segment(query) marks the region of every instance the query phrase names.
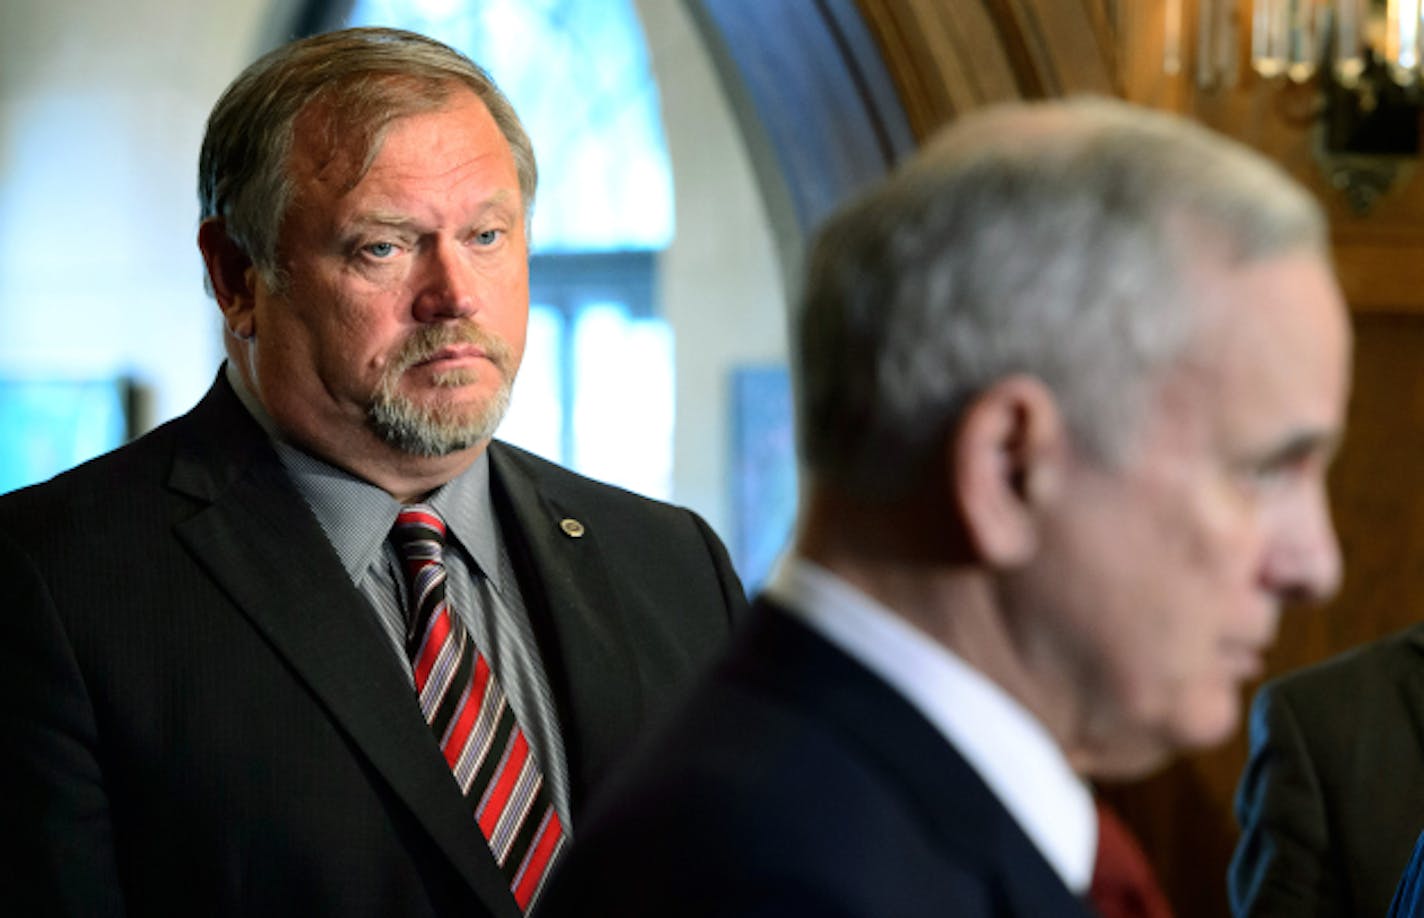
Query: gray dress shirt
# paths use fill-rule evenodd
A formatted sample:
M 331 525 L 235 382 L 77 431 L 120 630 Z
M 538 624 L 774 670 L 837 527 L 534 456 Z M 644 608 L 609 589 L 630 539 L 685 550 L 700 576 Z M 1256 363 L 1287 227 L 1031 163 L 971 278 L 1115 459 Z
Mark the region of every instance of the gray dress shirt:
M 444 518 L 448 529 L 444 559 L 447 572 L 447 597 L 499 680 L 535 754 L 565 829 L 571 828 L 568 769 L 549 683 L 517 580 L 493 507 L 490 491 L 488 453 L 482 452 L 471 467 L 424 498 Z M 229 364 L 226 375 L 246 407 L 269 434 L 277 452 L 358 590 L 366 597 L 414 691 L 414 676 L 404 648 L 406 587 L 397 552 L 388 537 L 402 505 L 386 491 L 314 457 L 285 441 L 261 405 L 246 389 L 238 373 Z

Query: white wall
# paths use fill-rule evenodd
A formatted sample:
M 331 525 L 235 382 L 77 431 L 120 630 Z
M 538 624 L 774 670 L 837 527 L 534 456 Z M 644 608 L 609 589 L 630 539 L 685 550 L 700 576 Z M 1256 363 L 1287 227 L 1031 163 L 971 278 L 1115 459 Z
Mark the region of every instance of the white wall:
M 675 332 L 677 387 L 674 500 L 697 509 L 726 540 L 731 538 L 728 474 L 731 429 L 730 372 L 737 365 L 783 361 L 786 347 L 784 294 L 778 254 L 745 147 L 709 57 L 682 3 L 669 0 L 637 0 L 660 90 L 664 122 L 674 174 L 676 237 L 660 263 L 662 307 Z
M 4 0 L 0 45 L 0 375 L 27 375 L 132 373 L 154 388 L 157 421 L 183 411 L 206 389 L 220 360 L 217 309 L 203 292 L 201 264 L 196 247 L 196 161 L 207 111 L 227 83 L 255 53 L 269 12 L 266 0 L 232 0 L 219 4 L 158 0 Z

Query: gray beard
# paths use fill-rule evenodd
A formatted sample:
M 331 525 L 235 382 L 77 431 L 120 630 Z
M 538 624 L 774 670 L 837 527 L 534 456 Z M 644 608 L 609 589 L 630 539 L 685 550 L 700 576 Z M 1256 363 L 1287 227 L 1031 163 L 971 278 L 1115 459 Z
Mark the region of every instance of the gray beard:
M 399 393 L 379 391 L 368 408 L 368 421 L 377 434 L 388 444 L 406 453 L 430 458 L 443 456 L 466 449 L 492 437 L 508 407 L 511 387 L 505 381 L 485 405 L 456 413 L 446 405 L 419 406 Z
M 406 343 L 387 368 L 367 408 L 368 424 L 384 442 L 408 454 L 428 458 L 440 457 L 469 448 L 492 437 L 508 408 L 512 384 L 509 352 L 502 342 L 472 326 L 431 326 L 421 330 Z M 406 370 L 447 345 L 467 342 L 477 343 L 485 349 L 494 364 L 488 371 L 501 373 L 501 384 L 485 404 L 471 408 L 456 408 L 449 402 L 438 398 L 429 405 L 419 405 L 398 391 L 397 386 Z M 470 370 L 456 370 L 436 376 L 435 385 L 452 389 L 476 382 L 478 372 Z

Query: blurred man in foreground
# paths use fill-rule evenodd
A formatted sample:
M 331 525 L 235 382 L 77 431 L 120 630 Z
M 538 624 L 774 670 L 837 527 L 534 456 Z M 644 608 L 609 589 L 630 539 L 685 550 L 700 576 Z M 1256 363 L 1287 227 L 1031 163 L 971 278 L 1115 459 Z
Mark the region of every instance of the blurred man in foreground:
M 1305 192 L 1253 152 L 1179 119 L 1104 100 L 1002 107 L 966 116 L 931 142 L 911 164 L 834 217 L 817 238 L 796 323 L 794 366 L 805 487 L 796 541 L 745 629 L 675 722 L 601 800 L 551 884 L 541 917 L 700 915 L 938 916 L 1083 914 L 1095 867 L 1096 809 L 1085 779 L 1141 776 L 1180 750 L 1220 743 L 1238 724 L 1240 683 L 1258 673 L 1285 601 L 1323 598 L 1336 587 L 1340 565 L 1323 480 L 1341 428 L 1350 372 L 1348 319 L 1329 263 L 1323 216 Z

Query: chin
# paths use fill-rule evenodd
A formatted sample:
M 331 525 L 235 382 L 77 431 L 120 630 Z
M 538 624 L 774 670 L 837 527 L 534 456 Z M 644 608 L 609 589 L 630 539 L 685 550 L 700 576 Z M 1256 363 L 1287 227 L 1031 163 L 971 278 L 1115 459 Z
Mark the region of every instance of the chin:
M 1240 723 L 1240 705 L 1239 689 L 1233 687 L 1228 691 L 1223 691 L 1215 697 L 1200 700 L 1181 715 L 1173 732 L 1177 745 L 1184 749 L 1205 749 L 1220 745 L 1232 737 Z
M 1111 782 L 1134 781 L 1146 777 L 1169 763 L 1174 755 L 1175 749 L 1156 735 L 1145 734 L 1129 738 L 1124 738 L 1100 749 L 1095 750 L 1078 760 L 1071 760 L 1072 767 L 1081 774 L 1096 780 Z
M 1138 717 L 1120 720 L 1118 729 L 1110 736 L 1104 734 L 1083 759 L 1079 770 L 1093 778 L 1110 781 L 1125 781 L 1143 778 L 1164 767 L 1180 754 L 1215 747 L 1231 737 L 1239 724 L 1240 701 L 1236 690 L 1213 689 L 1172 710 L 1159 710 L 1152 717 L 1141 711 Z
M 388 444 L 409 455 L 430 458 L 442 457 L 488 443 L 501 419 L 507 402 L 501 400 L 492 405 L 482 403 L 461 408 L 444 407 L 439 409 L 423 408 L 406 401 L 394 401 L 374 404 L 368 413 L 368 422 L 377 435 Z

